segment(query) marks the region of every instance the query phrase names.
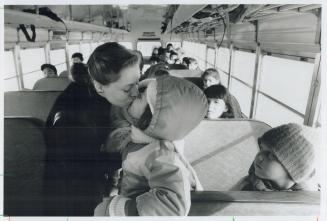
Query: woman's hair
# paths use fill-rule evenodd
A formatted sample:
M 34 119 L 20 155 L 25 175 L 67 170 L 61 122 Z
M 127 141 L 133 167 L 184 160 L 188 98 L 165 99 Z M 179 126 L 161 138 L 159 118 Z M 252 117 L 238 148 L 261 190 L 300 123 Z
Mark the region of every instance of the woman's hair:
M 208 68 L 210 69 L 206 69 L 203 73 L 201 77 L 203 79 L 207 76 L 211 76 L 220 81 L 220 75 L 219 73 L 216 69 L 212 68 Z
M 127 67 L 138 63 L 139 62 L 137 54 L 132 53 L 127 49 L 121 45 L 115 42 L 108 42 L 110 43 L 105 43 L 99 46 L 94 50 L 89 59 L 87 63 L 89 71 L 90 76 L 95 80 L 103 85 L 106 85 L 113 82 L 117 81 L 119 78 L 119 72 L 123 69 Z
M 88 70 L 85 64 L 81 63 L 74 63 L 72 66 L 70 71 L 71 73 L 72 80 L 77 83 L 91 84 L 91 79 L 89 75 Z
M 139 59 L 139 65 L 141 72 L 143 69 L 144 65 L 144 61 L 143 56 L 141 52 L 142 51 L 136 50 L 132 51 L 135 52 L 136 56 L 137 55 Z
M 227 98 L 227 90 L 223 85 L 219 84 L 217 85 L 213 85 L 209 87 L 204 90 L 204 94 L 206 95 L 207 99 L 213 98 L 214 99 L 221 99 L 225 101 L 226 104 Z
M 145 130 L 149 125 L 152 119 L 152 113 L 149 105 L 147 105 L 147 108 L 146 106 L 145 110 L 138 121 L 137 120 L 136 127 L 137 127 L 142 130 Z

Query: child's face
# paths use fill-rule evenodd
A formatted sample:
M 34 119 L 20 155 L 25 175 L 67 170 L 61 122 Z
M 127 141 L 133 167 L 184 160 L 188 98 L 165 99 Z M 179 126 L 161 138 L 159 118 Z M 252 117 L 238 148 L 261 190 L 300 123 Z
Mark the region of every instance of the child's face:
M 198 66 L 199 65 L 195 62 L 193 62 L 189 64 L 189 69 L 191 70 L 195 70 Z
M 255 172 L 256 176 L 257 176 L 262 179 L 266 179 L 272 181 L 276 186 L 282 188 L 280 189 L 284 189 L 280 186 L 287 184 L 285 183 L 293 182 L 285 169 L 277 159 L 273 153 L 267 146 L 267 145 L 263 142 L 259 144 L 261 149 L 260 151 L 256 156 L 254 162 Z
M 220 83 L 220 81 L 212 76 L 208 75 L 204 77 L 203 81 L 203 85 L 204 89 L 209 87 L 213 85 L 216 85 Z
M 208 98 L 208 105 L 209 105 L 207 114 L 207 118 L 210 119 L 216 119 L 220 117 L 223 113 L 227 111 L 226 105 L 224 101 L 225 100 L 214 98 Z

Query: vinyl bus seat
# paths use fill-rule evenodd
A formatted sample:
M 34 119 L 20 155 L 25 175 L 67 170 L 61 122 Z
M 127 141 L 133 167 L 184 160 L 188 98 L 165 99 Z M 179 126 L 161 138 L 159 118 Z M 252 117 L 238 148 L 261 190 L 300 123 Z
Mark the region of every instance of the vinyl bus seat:
M 317 216 L 320 212 L 320 192 L 316 191 L 200 191 L 198 192 L 192 192 L 191 195 L 192 202 L 189 216 Z
M 198 70 L 194 70 L 184 69 L 186 70 L 180 69 L 172 69 L 168 70 L 169 74 L 173 76 L 178 77 L 184 78 L 185 77 L 200 77 L 202 73 L 202 72 L 199 68 Z
M 38 90 L 55 91 L 62 91 L 66 89 L 67 87 L 71 82 L 68 78 L 62 77 L 58 77 L 54 78 L 43 78 L 39 80 L 34 84 L 33 89 L 34 90 Z
M 241 119 L 220 119 L 218 120 L 204 120 L 192 131 L 185 138 L 185 147 L 184 151 L 186 157 L 194 168 L 205 190 L 216 191 L 229 191 L 240 179 L 248 174 L 248 171 L 259 149 L 257 142 L 257 139 L 272 127 L 260 121 Z
M 4 93 L 4 116 L 28 116 L 36 118 L 45 122 L 52 107 L 57 98 L 61 92 L 59 91 L 11 91 Z
M 43 206 L 43 178 L 45 162 L 45 143 L 43 137 L 42 121 L 34 118 L 15 118 L 5 117 L 4 120 L 4 214 L 10 216 L 32 216 L 42 214 Z

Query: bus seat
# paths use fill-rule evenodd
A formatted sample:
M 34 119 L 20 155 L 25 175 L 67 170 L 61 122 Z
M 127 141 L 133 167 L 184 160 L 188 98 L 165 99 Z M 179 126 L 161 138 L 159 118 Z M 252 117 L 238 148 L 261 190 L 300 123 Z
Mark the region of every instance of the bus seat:
M 59 77 L 66 78 L 68 78 L 68 72 L 69 71 L 66 70 L 62 71 L 59 75 Z
M 186 69 L 188 70 L 176 69 L 171 69 L 167 71 L 169 72 L 169 74 L 176 77 L 182 77 L 180 78 L 187 77 L 200 77 L 202 73 L 202 71 L 200 70 L 190 70 Z
M 30 216 L 42 214 L 43 196 L 43 178 L 45 159 L 45 143 L 43 137 L 42 123 L 38 119 L 30 118 L 13 118 L 5 117 L 4 120 L 4 214 L 10 216 Z
M 253 216 L 257 215 L 264 216 L 288 216 L 292 215 L 297 216 L 309 216 L 320 214 L 320 192 L 316 191 L 275 191 L 271 192 L 259 191 L 227 191 L 229 192 L 221 191 L 202 191 L 191 193 L 192 202 L 189 216 L 235 216 Z
M 168 65 L 169 69 L 184 70 L 188 69 L 188 67 L 182 64 L 170 64 Z
M 188 80 L 189 81 L 190 81 L 196 85 L 201 89 L 203 89 L 203 81 L 201 77 L 185 77 L 184 79 Z
M 36 118 L 41 120 L 45 122 L 52 107 L 55 101 L 61 92 L 57 91 L 12 91 L 4 93 L 4 116 L 28 116 Z
M 220 119 L 218 120 L 203 120 L 192 132 L 185 137 L 185 155 L 186 157 L 194 168 L 205 190 L 220 191 L 226 191 L 231 189 L 242 177 L 246 176 L 251 165 L 259 149 L 257 143 L 257 138 L 272 127 L 264 123 L 259 121 L 243 119 Z
M 68 78 L 60 77 L 56 77 L 58 78 L 43 78 L 37 81 L 33 87 L 33 90 L 39 90 L 56 91 L 61 91 L 65 90 L 70 83 L 71 83 Z

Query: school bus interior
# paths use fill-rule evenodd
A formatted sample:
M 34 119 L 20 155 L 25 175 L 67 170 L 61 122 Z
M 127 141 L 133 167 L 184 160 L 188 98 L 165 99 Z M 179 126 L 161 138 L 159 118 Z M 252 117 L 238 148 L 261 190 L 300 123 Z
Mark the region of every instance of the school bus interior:
M 165 47 L 169 42 L 185 56 L 197 59 L 199 70 L 185 70 L 171 66 L 168 74 L 189 80 L 202 88 L 203 83 L 201 75 L 205 69 L 216 68 L 221 76 L 221 82 L 239 102 L 244 118 L 234 119 L 203 120 L 185 139 L 185 155 L 197 173 L 205 191 L 192 193 L 192 206 L 189 216 L 229 215 L 320 215 L 320 192 L 285 192 L 281 191 L 263 192 L 231 191 L 231 187 L 236 184 L 240 177 L 246 176 L 253 160 L 259 149 L 257 139 L 269 129 L 284 123 L 293 122 L 312 127 L 319 127 L 321 123 L 321 70 L 320 66 L 321 54 L 321 4 L 250 4 L 136 5 L 4 5 L 4 57 L 5 61 L 4 92 L 4 214 L 11 216 L 42 216 L 42 205 L 45 200 L 42 195 L 44 156 L 46 147 L 43 135 L 45 121 L 55 100 L 70 82 L 67 76 L 53 79 L 49 78 L 35 88 L 35 83 L 43 77 L 40 67 L 42 63 L 52 63 L 56 68 L 58 73 L 65 72 L 69 74 L 72 63 L 72 53 L 82 52 L 85 62 L 96 47 L 106 42 L 118 42 L 127 48 L 142 51 L 145 65 L 142 73 L 150 66 L 149 60 L 154 47 Z M 55 15 L 39 10 L 45 6 Z

